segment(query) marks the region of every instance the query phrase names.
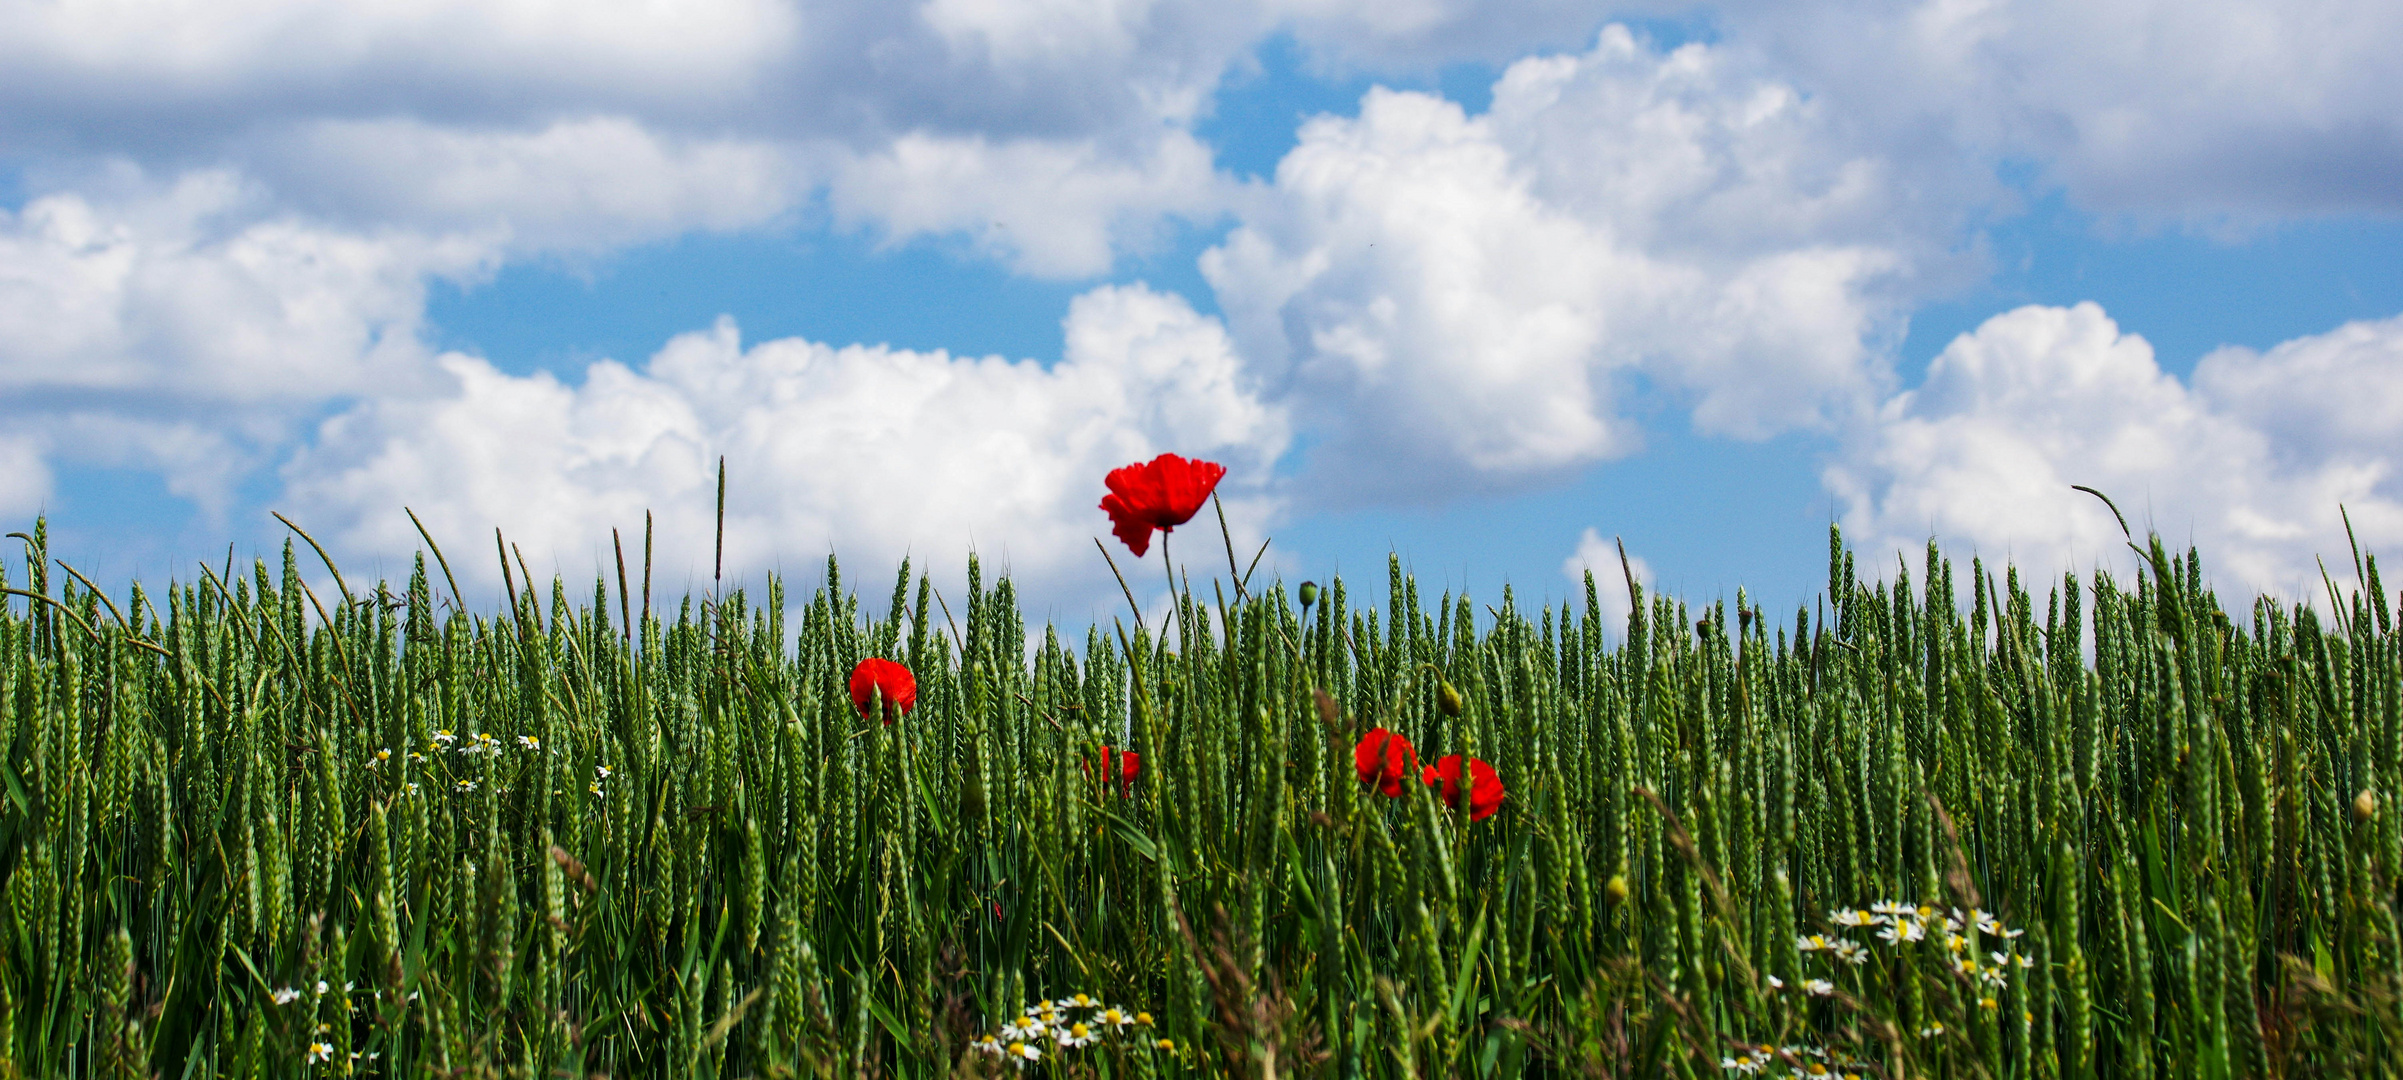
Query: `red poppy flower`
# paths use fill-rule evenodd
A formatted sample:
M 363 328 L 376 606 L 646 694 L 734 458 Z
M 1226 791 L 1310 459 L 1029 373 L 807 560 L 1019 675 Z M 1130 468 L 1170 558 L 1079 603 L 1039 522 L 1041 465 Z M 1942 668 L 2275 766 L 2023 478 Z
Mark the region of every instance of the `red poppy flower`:
M 1471 821 L 1482 820 L 1497 811 L 1505 796 L 1504 786 L 1493 768 L 1481 759 L 1468 758 L 1470 778 L 1468 792 Z M 1457 755 L 1447 755 L 1422 771 L 1422 782 L 1439 786 L 1439 795 L 1446 804 L 1457 807 L 1460 800 L 1460 777 L 1462 758 Z
M 859 662 L 849 680 L 849 693 L 863 720 L 870 719 L 869 710 L 872 698 L 880 698 L 884 707 L 884 723 L 892 724 L 897 708 L 899 715 L 906 715 L 914 708 L 916 695 L 915 677 L 905 666 L 889 660 L 871 657 Z
M 1132 786 L 1140 772 L 1140 754 L 1130 750 L 1116 750 L 1106 745 L 1101 748 L 1101 762 L 1100 771 L 1105 783 L 1116 782 L 1122 797 L 1130 796 Z M 1112 768 L 1114 755 L 1116 760 L 1116 769 Z
M 1109 492 L 1099 505 L 1112 519 L 1114 532 L 1138 558 L 1147 552 L 1152 531 L 1168 532 L 1188 522 L 1206 502 L 1226 470 L 1223 465 L 1164 453 L 1147 463 L 1131 464 L 1111 471 L 1105 479 Z
M 1362 783 L 1375 785 L 1386 797 L 1398 797 L 1402 791 L 1402 782 L 1417 764 L 1414 749 L 1406 738 L 1383 727 L 1377 727 L 1362 735 L 1355 749 L 1356 771 Z

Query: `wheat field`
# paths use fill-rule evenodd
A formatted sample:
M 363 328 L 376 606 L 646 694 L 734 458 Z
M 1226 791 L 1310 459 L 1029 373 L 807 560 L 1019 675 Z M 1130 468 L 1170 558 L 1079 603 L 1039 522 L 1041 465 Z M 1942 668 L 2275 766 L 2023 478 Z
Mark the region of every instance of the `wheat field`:
M 2197 555 L 2150 545 L 2142 574 L 2039 581 L 1937 558 L 1866 575 L 1837 536 L 1822 600 L 1792 613 L 1638 594 L 1632 617 L 1605 625 L 1597 592 L 1557 607 L 1425 593 L 1395 563 L 1380 595 L 1195 575 L 1169 621 L 1030 637 L 1010 584 L 969 567 L 967 595 L 942 597 L 906 563 L 864 602 L 835 563 L 805 601 L 778 583 L 655 603 L 641 574 L 539 588 L 515 566 L 502 609 L 466 608 L 439 552 L 402 584 L 347 582 L 310 550 L 112 599 L 54 559 L 38 526 L 7 573 L 0 641 L 1 1077 L 1521 1076 L 2204 1077 L 2392 1074 L 2403 1051 L 2403 936 L 2397 926 L 2400 644 L 2371 560 L 2350 561 L 2319 604 L 2222 609 Z M 1481 821 L 1424 783 L 1363 784 L 1361 738 L 1382 727 L 1423 755 L 1487 761 L 1508 795 Z M 845 683 L 861 658 L 891 658 L 915 673 L 915 706 L 888 725 L 862 716 Z

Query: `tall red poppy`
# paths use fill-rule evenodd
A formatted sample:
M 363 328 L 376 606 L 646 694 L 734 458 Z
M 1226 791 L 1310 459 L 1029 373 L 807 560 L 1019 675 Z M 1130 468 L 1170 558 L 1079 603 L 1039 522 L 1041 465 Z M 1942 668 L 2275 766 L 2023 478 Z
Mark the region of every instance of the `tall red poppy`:
M 1140 754 L 1130 750 L 1116 750 L 1106 745 L 1101 747 L 1100 773 L 1105 784 L 1115 782 L 1122 797 L 1130 796 L 1132 787 L 1140 772 Z
M 1131 464 L 1111 471 L 1105 481 L 1110 493 L 1099 503 L 1113 521 L 1113 531 L 1138 558 L 1147 552 L 1153 529 L 1164 533 L 1188 522 L 1203 506 L 1226 471 L 1222 465 L 1206 461 L 1187 459 L 1165 452 L 1148 463 Z
M 915 708 L 916 690 L 914 676 L 904 665 L 885 659 L 872 657 L 859 662 L 849 679 L 849 693 L 863 720 L 871 718 L 869 712 L 872 698 L 882 698 L 885 724 L 892 723 L 896 714 L 905 715 Z
M 1355 748 L 1356 771 L 1362 783 L 1374 785 L 1386 797 L 1398 797 L 1402 791 L 1402 782 L 1417 764 L 1414 749 L 1406 738 L 1383 727 L 1377 727 L 1363 734 Z
M 1481 759 L 1468 758 L 1470 778 L 1467 791 L 1471 821 L 1482 820 L 1497 811 L 1505 796 L 1504 786 L 1492 766 Z M 1425 768 L 1422 774 L 1422 782 L 1439 786 L 1439 796 L 1448 805 L 1458 807 L 1460 800 L 1460 778 L 1462 759 L 1459 755 L 1448 755 L 1439 759 L 1436 764 Z

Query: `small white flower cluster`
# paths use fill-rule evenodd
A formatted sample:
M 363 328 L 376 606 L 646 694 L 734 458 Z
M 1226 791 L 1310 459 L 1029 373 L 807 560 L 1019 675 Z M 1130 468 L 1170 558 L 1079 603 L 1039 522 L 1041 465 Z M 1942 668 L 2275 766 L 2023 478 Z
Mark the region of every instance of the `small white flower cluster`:
M 435 732 L 427 748 L 428 752 L 439 753 L 450 751 L 464 757 L 481 756 L 500 756 L 504 751 L 504 745 L 499 738 L 487 732 L 472 732 L 464 738 L 445 727 Z M 513 739 L 519 749 L 530 752 L 541 752 L 544 748 L 538 737 L 531 735 L 518 735 Z M 423 760 L 422 755 L 411 753 L 412 759 Z M 379 760 L 389 755 L 388 750 L 378 755 Z
M 382 746 L 368 756 L 367 767 L 372 770 L 381 770 L 391 764 L 396 757 L 396 753 L 390 746 Z M 404 755 L 408 760 L 423 763 L 426 759 L 423 753 L 412 751 Z M 441 746 L 437 745 L 433 748 L 439 751 Z
M 476 732 L 469 739 L 466 744 L 457 748 L 456 752 L 462 756 L 484 755 L 498 757 L 502 752 L 502 745 L 496 737 L 487 732 Z M 436 738 L 438 743 L 443 742 L 443 736 L 450 733 L 446 730 L 437 734 Z
M 274 989 L 269 996 L 276 1005 L 288 1005 L 298 1000 L 304 995 L 302 990 L 287 986 Z M 322 998 L 332 990 L 326 981 L 319 980 L 314 983 L 312 998 Z M 348 995 L 355 989 L 356 983 L 346 982 L 341 990 L 347 1004 Z
M 587 786 L 593 796 L 600 796 L 604 794 L 602 783 L 610 778 L 612 771 L 608 766 L 596 764 L 596 779 Z
M 450 752 L 462 758 L 484 756 L 497 758 L 503 755 L 505 746 L 502 740 L 488 732 L 472 732 L 464 737 L 448 728 L 436 729 L 426 748 L 426 753 L 439 754 Z M 521 751 L 542 754 L 546 749 L 538 737 L 531 735 L 514 736 L 514 742 Z M 468 778 L 453 778 L 451 788 L 456 793 L 464 794 L 480 790 L 480 781 Z M 379 768 L 390 762 L 394 753 L 387 747 L 374 752 L 369 763 L 370 768 Z M 411 752 L 407 756 L 411 761 L 425 762 L 425 753 Z M 419 790 L 417 783 L 409 782 L 406 789 L 413 793 Z M 601 777 L 606 778 L 609 770 L 602 768 Z M 597 783 L 593 786 L 595 794 L 599 794 Z M 557 750 L 548 750 L 555 755 Z
M 1846 930 L 1873 929 L 1877 941 L 1897 950 L 1914 943 L 1933 940 L 1942 943 L 1951 969 L 1976 981 L 1981 988 L 1980 1008 L 1996 1009 L 2012 969 L 2031 969 L 2035 962 L 2010 944 L 2024 932 L 2004 926 L 1993 914 L 1983 911 L 1879 901 L 1863 909 L 1842 908 L 1828 912 L 1829 923 Z M 1738 1043 L 1735 1055 L 1721 1058 L 1722 1069 L 1745 1075 L 1791 1076 L 1800 1080 L 1841 1077 L 1852 1080 L 1862 1075 L 1862 1063 L 1837 1052 L 1806 1046 L 1773 1047 Z M 1794 942 L 1799 953 L 1824 955 L 1837 972 L 1868 963 L 1871 948 L 1838 933 L 1799 935 Z M 1791 985 L 1812 997 L 1832 997 L 1838 988 L 1830 978 L 1807 978 L 1794 985 L 1773 974 L 1764 978 L 1771 990 L 1783 992 Z M 1940 1022 L 1918 1029 L 1921 1038 L 1940 1038 L 1947 1031 Z M 2003 946 L 1985 951 L 1990 964 L 1977 956 L 1986 943 Z
M 1862 1080 L 1861 1063 L 1839 1052 L 1832 1053 L 1824 1048 L 1804 1045 L 1771 1046 L 1739 1044 L 1735 1055 L 1721 1059 L 1722 1069 L 1745 1075 L 1784 1075 L 1799 1080 Z
M 1802 952 L 1827 952 L 1836 961 L 1856 965 L 1867 962 L 1868 954 L 1866 948 L 1846 938 L 1813 934 L 1800 936 L 1796 940 L 1796 948 Z
M 275 988 L 270 993 L 271 1001 L 278 1006 L 291 1005 L 306 995 L 318 1001 L 332 994 L 338 998 L 338 1004 L 343 1013 L 354 1014 L 361 1008 L 353 996 L 356 989 L 356 982 L 345 982 L 338 993 L 325 980 L 318 980 L 308 991 L 288 986 Z M 302 1054 L 304 1065 L 318 1065 L 330 1062 L 335 1052 L 334 1046 L 325 1040 L 333 1033 L 332 1023 L 320 1022 L 315 1026 L 312 1037 Z M 380 1058 L 381 1051 L 367 1052 L 351 1051 L 347 1057 L 353 1063 Z M 416 1002 L 419 998 L 418 992 L 411 992 L 399 999 L 405 1005 Z M 370 998 L 379 1001 L 383 999 L 383 990 L 370 991 Z
M 272 1002 L 278 1006 L 292 1004 L 304 996 L 303 990 L 288 986 L 273 989 L 270 994 Z M 339 993 L 339 1002 L 345 1012 L 355 1012 L 359 1009 L 352 996 L 356 989 L 356 983 L 345 981 Z M 305 992 L 312 1000 L 321 999 L 334 991 L 325 980 L 317 980 L 310 991 Z M 405 1002 L 415 1002 L 420 996 L 414 990 L 401 999 Z M 371 990 L 370 998 L 380 1001 L 383 997 L 383 990 Z
M 1940 909 L 1932 905 L 1913 905 L 1892 901 L 1878 901 L 1865 910 L 1839 909 L 1829 912 L 1829 921 L 1844 928 L 1874 928 L 1877 940 L 1894 947 L 1935 938 L 1945 945 L 1954 969 L 1997 990 L 2006 985 L 2008 969 L 2033 967 L 2033 961 L 2007 944 L 2024 932 L 2006 927 L 1992 914 L 1979 909 Z M 1845 938 L 1814 934 L 1796 938 L 1799 952 L 1826 952 L 1835 961 L 1856 965 L 1866 962 L 1869 954 L 1864 946 Z M 1979 937 L 2006 943 L 2002 950 L 1990 950 L 1991 965 L 1977 960 Z
M 315 1065 L 330 1062 L 334 1053 L 334 1046 L 321 1040 L 331 1032 L 330 1025 L 319 1024 L 316 1033 L 319 1038 L 308 1045 L 303 1055 L 304 1064 Z M 381 1057 L 380 1051 L 362 1053 L 358 1051 L 351 1051 L 348 1056 L 349 1062 L 371 1061 Z M 349 1071 L 350 1067 L 346 1067 L 345 1072 Z
M 998 1033 L 983 1036 L 971 1043 L 972 1050 L 1004 1058 L 1021 1067 L 1041 1060 L 1047 1047 L 1063 1052 L 1089 1046 L 1109 1038 L 1129 1038 L 1143 1034 L 1129 1029 L 1150 1029 L 1154 1022 L 1149 1014 L 1106 1005 L 1090 996 L 1081 993 L 1055 1001 L 1042 1001 L 1026 1006 L 1021 1015 L 1002 1025 Z M 1174 1051 L 1171 1040 L 1143 1038 L 1155 1050 Z
M 1834 983 L 1826 979 L 1812 978 L 1802 980 L 1797 987 L 1810 996 L 1821 997 L 1833 995 L 1836 988 Z M 1784 990 L 1788 985 L 1787 981 L 1775 975 L 1767 975 L 1766 980 L 1771 990 Z

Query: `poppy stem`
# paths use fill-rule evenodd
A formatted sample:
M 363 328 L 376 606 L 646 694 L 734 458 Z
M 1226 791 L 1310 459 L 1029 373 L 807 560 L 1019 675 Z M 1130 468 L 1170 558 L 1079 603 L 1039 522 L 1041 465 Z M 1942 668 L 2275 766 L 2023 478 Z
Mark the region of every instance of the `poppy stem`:
M 1170 604 L 1168 614 L 1164 619 L 1162 637 L 1165 638 L 1179 611 L 1180 602 L 1175 565 L 1170 557 L 1168 544 L 1169 532 L 1163 528 L 1160 533 L 1160 548 L 1167 574 L 1170 591 Z

